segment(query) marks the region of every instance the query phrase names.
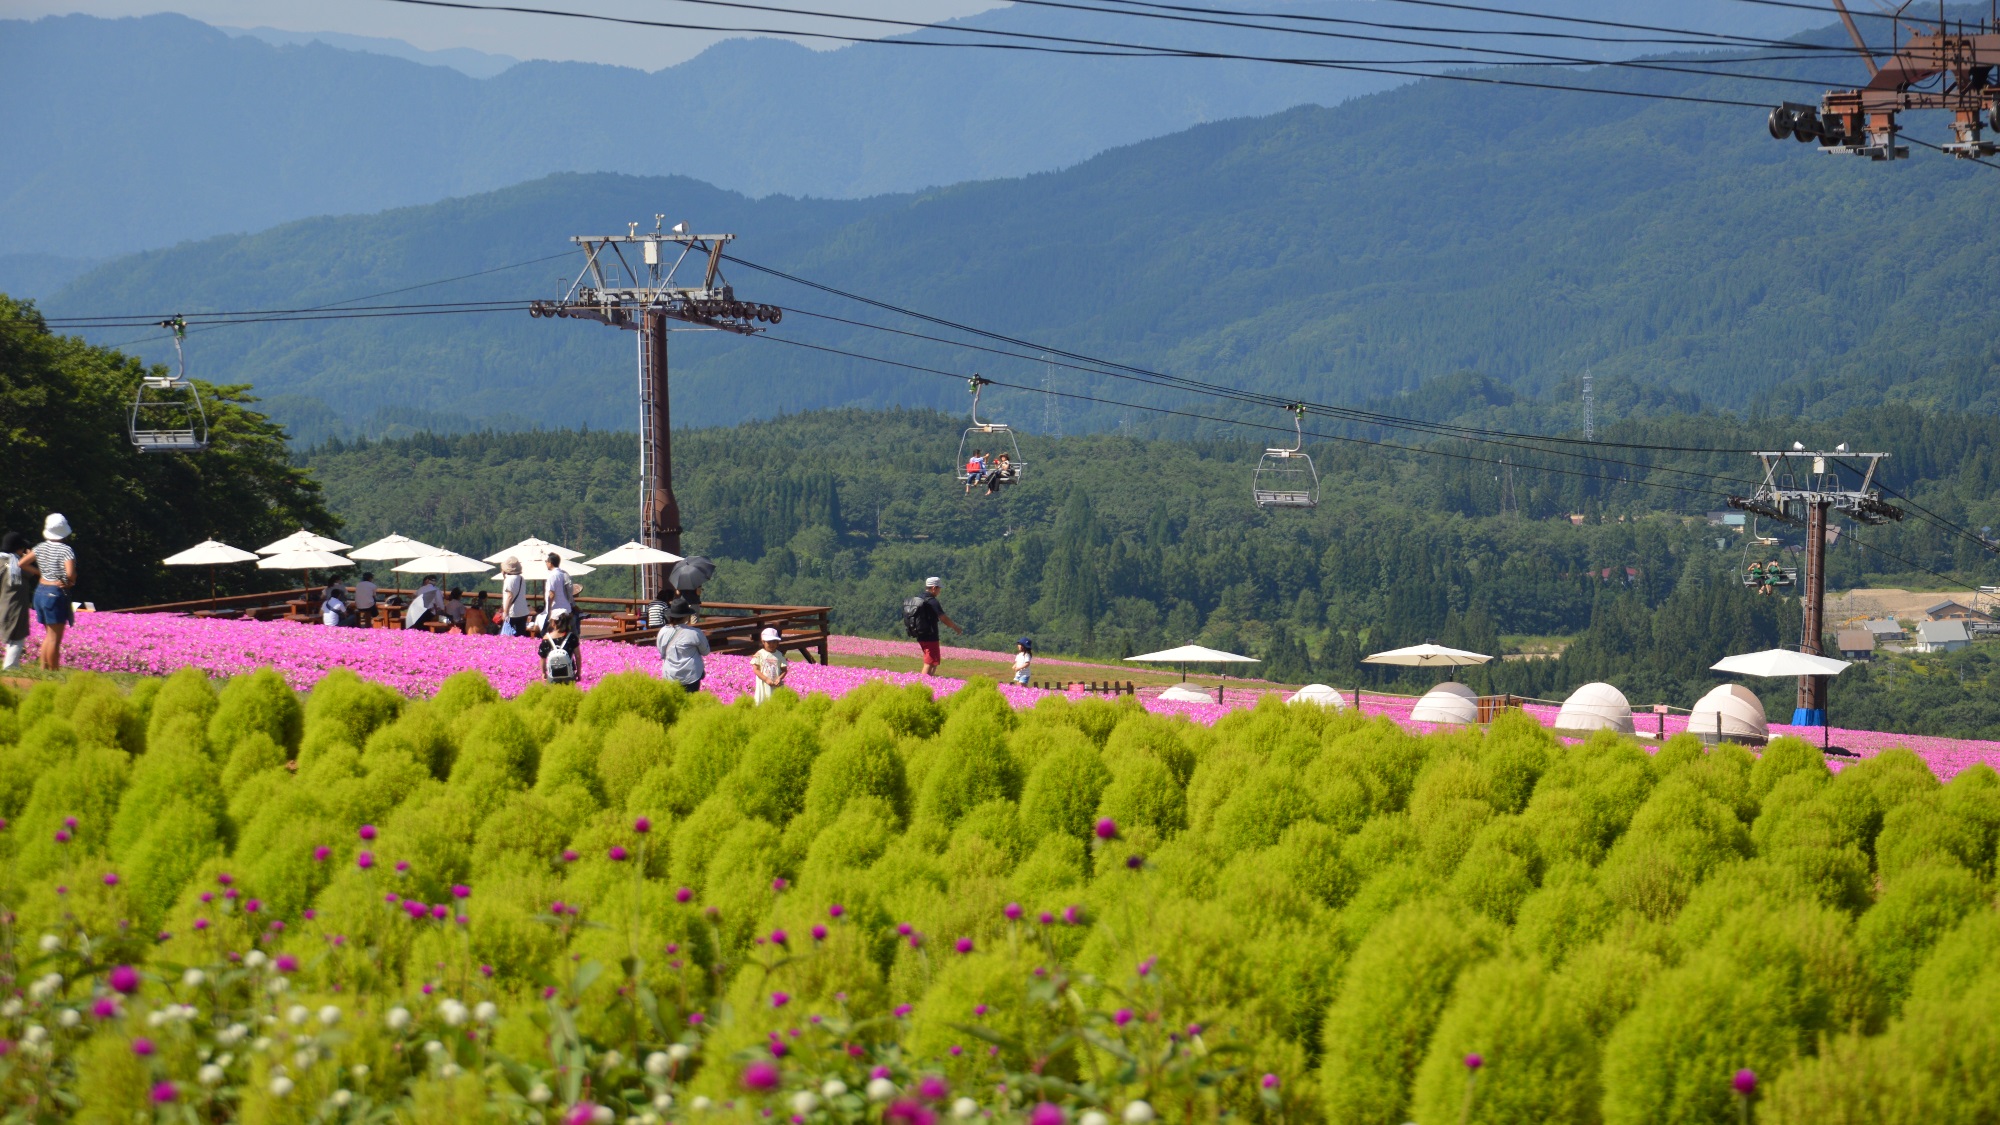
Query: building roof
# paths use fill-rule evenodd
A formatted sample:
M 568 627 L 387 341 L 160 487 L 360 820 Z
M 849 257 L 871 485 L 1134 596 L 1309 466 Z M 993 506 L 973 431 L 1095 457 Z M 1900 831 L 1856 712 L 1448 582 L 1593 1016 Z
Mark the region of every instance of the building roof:
M 1943 621 L 1930 621 L 1919 623 L 1918 628 L 1919 640 L 1928 643 L 1969 642 L 1970 638 L 1965 621 L 1955 619 Z
M 1903 635 L 1904 627 L 1897 621 L 1893 619 L 1871 619 L 1862 622 L 1859 626 L 1877 637 Z
M 1836 648 L 1842 652 L 1867 651 L 1872 652 L 1875 647 L 1875 635 L 1867 629 L 1841 630 L 1837 635 Z

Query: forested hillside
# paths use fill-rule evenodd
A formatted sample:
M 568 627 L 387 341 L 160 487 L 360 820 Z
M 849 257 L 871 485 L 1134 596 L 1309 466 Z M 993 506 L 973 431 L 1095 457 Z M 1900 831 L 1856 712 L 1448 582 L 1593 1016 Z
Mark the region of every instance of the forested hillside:
M 1825 419 L 1882 401 L 1993 413 L 2000 405 L 1993 364 L 2000 296 L 1964 282 L 2000 251 L 1990 213 L 2000 180 L 1991 170 L 1935 156 L 1884 167 L 1771 141 L 1758 110 L 1483 87 L 1470 113 L 1464 85 L 1427 81 L 1343 105 L 1215 124 L 1107 153 L 1061 172 L 852 203 L 744 198 L 684 180 L 564 175 L 476 197 L 372 216 L 324 219 L 122 259 L 81 278 L 48 304 L 62 314 L 303 308 L 495 269 L 500 271 L 382 301 L 551 298 L 575 275 L 566 238 L 666 215 L 737 234 L 739 256 L 963 322 L 1178 374 L 1329 403 L 1384 398 L 1469 368 L 1522 395 L 1571 400 L 1578 376 L 1593 371 L 1610 415 L 1646 394 Z M 200 334 L 195 355 L 218 377 L 251 381 L 301 437 L 485 425 L 630 427 L 632 341 L 616 330 L 509 314 L 240 324 Z M 963 374 L 1062 387 L 1076 394 L 1210 411 L 1233 408 L 1160 389 L 810 318 L 823 311 L 906 329 L 917 324 L 732 266 L 726 273 L 742 296 L 795 309 L 767 338 L 675 337 L 676 421 L 703 426 L 828 405 L 962 407 Z M 1670 74 L 1578 72 L 1575 82 L 1766 101 L 1793 87 Z M 1070 403 L 1066 427 L 1100 429 L 1144 418 L 1091 401 Z M 941 375 L 777 343 L 818 343 L 938 370 Z M 997 392 L 995 409 L 1040 412 L 1041 404 Z
M 1755 596 L 1735 580 L 1747 555 L 1741 537 L 1710 527 L 1705 516 L 1719 496 L 1664 487 L 1702 469 L 1698 458 L 1663 461 L 1651 472 L 1546 458 L 1571 473 L 1515 468 L 1519 513 L 1500 514 L 1496 469 L 1478 448 L 1439 443 L 1424 455 L 1344 442 L 1310 446 L 1325 481 L 1325 502 L 1314 512 L 1260 513 L 1248 498 L 1257 449 L 1243 442 L 1142 441 L 1110 435 L 1024 442 L 1028 481 L 993 498 L 966 495 L 950 474 L 959 423 L 934 413 L 837 411 L 675 436 L 676 475 L 689 549 L 724 560 L 711 597 L 833 605 L 842 630 L 893 633 L 901 600 L 933 572 L 947 577 L 946 604 L 980 644 L 1003 646 L 1025 631 L 1051 649 L 1115 657 L 1194 640 L 1261 656 L 1278 679 L 1389 683 L 1397 673 L 1356 664 L 1368 650 L 1431 639 L 1497 652 L 1506 637 L 1581 636 L 1562 660 L 1499 664 L 1470 673 L 1479 684 L 1542 694 L 1611 676 L 1634 693 L 1684 705 L 1713 681 L 1705 667 L 1723 655 L 1796 639 L 1796 602 Z M 392 530 L 482 556 L 531 532 L 595 552 L 633 535 L 635 441 L 627 434 L 545 432 L 421 437 L 376 443 L 325 445 L 302 454 L 356 542 Z M 1992 482 L 2000 481 L 2000 421 L 1889 410 L 1843 418 L 1836 427 L 1780 429 L 1806 440 L 1880 441 L 1896 448 L 1894 484 L 1954 521 L 1995 519 Z M 2000 576 L 1990 557 L 1924 522 L 1913 521 L 1845 536 L 1828 555 L 1834 586 L 1940 582 L 1914 565 L 1988 583 Z M 1754 429 L 1714 415 L 1622 424 L 1607 439 L 1731 447 L 1752 440 Z M 585 586 L 612 595 L 628 589 L 629 571 L 611 570 L 585 578 Z M 1741 474 L 1748 457 L 1717 455 L 1724 473 Z M 1799 535 L 1765 526 L 1795 546 Z

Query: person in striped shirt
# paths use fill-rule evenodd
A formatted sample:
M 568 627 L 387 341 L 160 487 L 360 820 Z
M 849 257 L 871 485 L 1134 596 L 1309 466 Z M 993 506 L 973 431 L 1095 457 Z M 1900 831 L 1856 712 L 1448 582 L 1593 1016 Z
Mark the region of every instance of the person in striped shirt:
M 54 671 L 60 669 L 62 640 L 65 629 L 74 622 L 74 612 L 70 594 L 76 582 L 76 554 L 66 541 L 73 533 L 63 514 L 53 512 L 44 521 L 44 540 L 23 556 L 23 563 L 31 561 L 40 574 L 40 582 L 34 593 L 33 608 L 37 619 L 45 630 L 39 659 L 44 670 Z

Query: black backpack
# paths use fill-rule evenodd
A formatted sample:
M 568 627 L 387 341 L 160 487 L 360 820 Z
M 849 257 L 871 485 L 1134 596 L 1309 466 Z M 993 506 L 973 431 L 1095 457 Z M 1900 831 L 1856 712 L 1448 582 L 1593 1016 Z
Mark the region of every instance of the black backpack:
M 903 613 L 903 622 L 907 635 L 916 639 L 922 631 L 922 612 L 926 599 L 921 596 L 913 596 L 905 599 L 902 609 Z

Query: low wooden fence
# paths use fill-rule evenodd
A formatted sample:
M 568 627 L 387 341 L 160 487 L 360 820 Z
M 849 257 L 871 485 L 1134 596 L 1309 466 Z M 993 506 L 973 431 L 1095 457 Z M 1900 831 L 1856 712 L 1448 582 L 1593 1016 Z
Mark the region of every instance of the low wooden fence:
M 1118 695 L 1136 695 L 1136 688 L 1132 682 L 1102 681 L 1034 681 L 1029 686 L 1043 690 L 1066 692 L 1080 690 L 1089 694 Z
M 759 638 L 766 627 L 780 632 L 779 649 L 801 653 L 808 662 L 827 663 L 831 607 L 709 602 L 699 606 L 699 616 L 689 623 L 705 633 L 715 653 L 747 655 L 762 647 Z M 286 620 L 318 624 L 320 589 L 291 589 L 107 610 L 112 613 L 157 613 L 265 621 Z M 658 630 L 644 625 L 644 602 L 620 598 L 576 597 L 585 637 L 637 644 L 653 644 Z M 383 587 L 377 590 L 378 603 L 396 596 L 406 603 L 416 594 L 413 589 Z M 401 613 L 383 614 L 378 606 L 372 625 L 385 628 L 401 627 Z M 457 627 L 433 621 L 430 631 L 447 632 Z M 497 609 L 497 600 L 489 596 L 484 607 L 489 614 Z

